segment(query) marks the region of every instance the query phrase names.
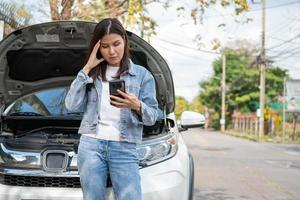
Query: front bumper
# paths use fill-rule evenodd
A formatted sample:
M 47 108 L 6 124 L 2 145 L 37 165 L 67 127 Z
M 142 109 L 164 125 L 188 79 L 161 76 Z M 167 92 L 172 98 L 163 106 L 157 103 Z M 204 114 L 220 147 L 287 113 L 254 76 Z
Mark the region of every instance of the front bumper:
M 188 153 L 185 145 L 179 140 L 179 147 L 176 155 L 170 159 L 148 167 L 144 168 L 140 170 L 141 178 L 143 200 L 155 200 L 159 199 L 168 200 L 187 200 L 189 195 L 190 170 Z M 0 184 L 0 199 L 7 200 L 77 200 L 82 199 L 82 195 L 81 188 L 72 188 L 50 187 L 37 187 L 15 186 L 11 186 Z M 107 200 L 114 200 L 113 195 L 112 188 L 107 188 Z

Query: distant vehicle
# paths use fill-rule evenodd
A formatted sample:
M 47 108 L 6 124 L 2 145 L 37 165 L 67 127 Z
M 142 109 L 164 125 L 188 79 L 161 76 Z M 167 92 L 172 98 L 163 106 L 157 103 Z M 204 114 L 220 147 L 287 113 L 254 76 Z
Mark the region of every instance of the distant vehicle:
M 200 127 L 204 127 L 205 125 L 205 116 L 199 113 L 191 111 L 185 111 L 181 114 L 181 118 L 180 123 L 182 128 L 187 128 Z
M 88 45 L 96 23 L 72 21 L 58 21 L 34 25 L 13 32 L 0 42 L 0 124 L 1 128 L 0 137 L 0 200 L 17 199 L 33 199 L 82 200 L 82 194 L 77 166 L 77 153 L 79 138 L 78 130 L 82 117 L 83 112 L 68 112 L 65 107 L 64 100 L 72 81 L 84 64 Z M 157 99 L 163 114 L 154 126 L 144 126 L 142 144 L 138 145 L 143 200 L 192 200 L 193 196 L 194 170 L 193 158 L 189 152 L 177 125 L 174 112 L 175 100 L 174 85 L 171 72 L 166 62 L 151 45 L 133 33 L 128 32 L 130 51 L 132 61 L 145 67 L 153 74 L 157 85 Z M 201 126 L 202 120 L 196 115 L 183 114 L 183 124 L 185 128 Z M 107 199 L 113 199 L 111 182 L 108 176 L 107 185 Z

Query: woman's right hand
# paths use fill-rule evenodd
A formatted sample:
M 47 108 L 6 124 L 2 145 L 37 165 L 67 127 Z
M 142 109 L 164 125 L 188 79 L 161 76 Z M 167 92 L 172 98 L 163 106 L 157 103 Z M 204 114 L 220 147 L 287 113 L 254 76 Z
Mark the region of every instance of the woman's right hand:
M 99 51 L 100 43 L 100 39 L 95 45 L 86 64 L 83 68 L 83 72 L 88 75 L 90 71 L 100 63 L 104 61 L 104 59 L 102 58 L 98 59 L 96 55 L 97 55 L 97 51 Z

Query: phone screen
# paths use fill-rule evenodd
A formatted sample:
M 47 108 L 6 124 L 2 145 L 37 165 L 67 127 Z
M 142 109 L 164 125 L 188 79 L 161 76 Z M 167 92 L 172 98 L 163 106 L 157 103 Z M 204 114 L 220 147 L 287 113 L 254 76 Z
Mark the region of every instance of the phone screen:
M 125 92 L 125 81 L 123 80 L 112 80 L 114 81 L 109 81 L 109 87 L 110 95 L 119 96 L 117 97 L 123 98 L 117 91 L 118 89 L 124 92 Z

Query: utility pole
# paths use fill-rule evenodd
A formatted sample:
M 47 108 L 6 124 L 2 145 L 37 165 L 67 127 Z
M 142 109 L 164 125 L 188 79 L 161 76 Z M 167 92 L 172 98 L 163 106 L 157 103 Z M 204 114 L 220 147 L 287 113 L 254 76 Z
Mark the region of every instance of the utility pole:
M 264 119 L 265 101 L 265 70 L 266 66 L 265 53 L 265 25 L 266 7 L 266 0 L 262 0 L 262 26 L 261 45 L 260 64 L 260 108 L 259 127 L 259 138 L 257 139 L 261 140 L 264 134 Z
M 221 88 L 222 94 L 221 111 L 221 118 L 220 122 L 221 126 L 221 132 L 225 132 L 225 128 L 226 118 L 225 116 L 226 112 L 225 100 L 226 90 L 226 56 L 224 51 L 223 50 L 222 59 L 222 79 Z
M 286 77 L 284 77 L 283 86 L 283 112 L 282 127 L 282 135 L 283 137 L 282 138 L 284 142 L 285 132 L 285 127 L 286 123 L 285 125 L 286 117 Z

